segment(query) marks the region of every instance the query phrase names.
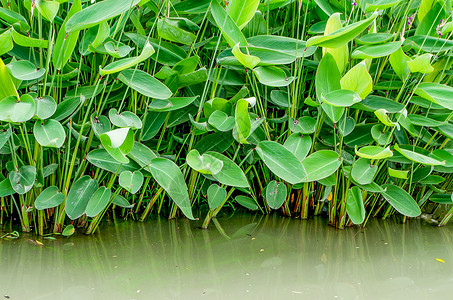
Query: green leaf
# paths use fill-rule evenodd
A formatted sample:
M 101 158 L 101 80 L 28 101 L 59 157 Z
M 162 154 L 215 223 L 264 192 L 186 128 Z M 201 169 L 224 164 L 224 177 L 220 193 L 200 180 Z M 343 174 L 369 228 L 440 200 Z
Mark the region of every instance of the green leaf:
M 238 43 L 240 43 L 240 46 L 247 46 L 247 42 L 239 27 L 234 21 L 226 12 L 218 2 L 217 0 L 213 0 L 211 4 L 211 12 L 215 22 L 217 26 L 221 31 L 223 36 L 231 48 Z
M 289 127 L 292 132 L 296 133 L 309 134 L 314 133 L 316 129 L 316 125 L 317 121 L 313 118 L 308 116 L 304 116 L 296 120 L 292 118 L 289 121 Z
M 5 9 L 7 8 L 0 7 L 0 19 L 2 19 L 8 23 L 12 25 L 18 22 L 22 30 L 27 31 L 31 28 L 30 27 L 26 19 L 20 14 L 10 9 Z
M 275 175 L 292 184 L 300 183 L 305 178 L 309 177 L 305 168 L 296 156 L 289 150 L 284 146 L 274 141 L 262 141 L 256 146 L 256 151 L 265 164 Z
M 253 73 L 256 75 L 260 83 L 264 85 L 275 87 L 282 87 L 287 86 L 292 83 L 295 78 L 291 76 L 288 77 L 286 73 L 282 69 L 275 66 L 264 66 L 253 69 Z
M 404 215 L 410 217 L 418 217 L 421 213 L 420 208 L 410 194 L 409 194 L 401 188 L 394 185 L 387 184 L 383 186 L 386 191 L 381 192 L 382 196 L 399 212 Z
M 196 39 L 196 37 L 194 34 L 174 25 L 173 23 L 168 21 L 166 17 L 163 19 L 159 19 L 157 23 L 157 29 L 159 37 L 166 40 L 186 45 L 192 45 Z
M 105 187 L 106 186 L 100 186 L 94 193 L 89 200 L 89 201 L 86 208 L 85 213 L 88 217 L 94 217 L 100 213 L 107 206 L 110 201 L 111 195 L 111 191 L 110 189 Z
M 76 46 L 79 35 L 79 30 L 67 33 L 66 26 L 67 22 L 73 15 L 81 10 L 82 6 L 80 0 L 75 0 L 68 13 L 65 20 L 61 26 L 56 39 L 55 46 L 53 47 L 54 51 L 52 55 L 52 62 L 55 69 L 60 70 L 64 67 L 72 55 Z
M 351 175 L 358 184 L 364 185 L 369 184 L 373 181 L 376 174 L 379 168 L 375 165 L 371 166 L 369 159 L 364 158 L 360 158 L 354 162 L 351 171 Z
M 187 218 L 194 219 L 191 208 L 191 204 L 188 193 L 187 187 L 185 183 L 184 177 L 178 166 L 171 161 L 167 159 L 163 158 L 154 158 L 149 165 L 148 168 L 151 173 L 158 184 L 162 187 L 181 210 Z
M 36 0 L 36 6 L 38 10 L 44 18 L 45 18 L 51 22 L 53 22 L 53 21 L 57 14 L 59 9 L 60 3 L 56 1 L 48 0 Z
M 18 98 L 19 100 L 19 95 L 17 91 L 12 78 L 8 69 L 4 64 L 1 58 L 0 59 L 0 101 L 9 96 L 15 96 L 17 101 Z
M 260 0 L 232 0 L 229 4 L 229 8 L 228 13 L 230 17 L 231 15 L 232 20 L 236 23 L 240 30 L 242 30 L 254 16 L 260 2 Z
M 354 91 L 346 89 L 342 89 L 338 90 L 335 90 L 325 95 L 321 96 L 322 101 L 332 106 L 339 107 L 349 107 L 356 103 L 360 102 L 361 98 L 358 93 Z
M 265 62 L 273 64 L 280 64 L 274 61 L 276 56 L 281 56 L 282 58 L 289 55 L 297 58 L 308 57 L 314 54 L 316 50 L 316 47 L 307 47 L 305 41 L 288 37 L 283 36 L 271 35 L 260 35 L 246 38 L 249 45 L 248 49 L 252 52 L 250 53 L 260 58 L 262 62 Z M 285 53 L 285 56 L 280 55 Z
M 412 161 L 422 164 L 427 165 L 445 165 L 445 161 L 440 161 L 438 160 L 413 151 L 402 148 L 397 144 L 395 144 L 394 149 L 404 156 L 405 157 Z M 411 148 L 409 145 L 407 148 Z
M 363 147 L 358 150 L 355 147 L 355 152 L 359 157 L 371 159 L 383 159 L 394 156 L 393 155 L 393 154 L 389 147 L 385 148 L 377 146 L 367 146 Z
M 373 84 L 372 79 L 368 71 L 364 60 L 362 62 L 358 64 L 348 71 L 341 79 L 341 88 L 346 90 L 350 90 L 355 92 L 359 95 L 362 100 L 371 93 Z
M 132 172 L 128 171 L 122 171 L 119 177 L 119 182 L 120 186 L 124 188 L 127 191 L 132 194 L 136 194 L 138 192 L 142 185 L 144 180 L 143 174 L 139 171 Z
M 98 182 L 87 175 L 84 175 L 75 182 L 72 186 L 67 196 L 65 207 L 66 214 L 72 221 L 82 216 L 85 212 L 88 202 L 92 196 L 98 188 Z
M 139 117 L 133 113 L 129 111 L 124 111 L 120 113 L 114 108 L 113 108 L 109 110 L 109 118 L 112 124 L 118 127 L 130 127 L 133 129 L 141 129 L 142 127 L 142 123 Z
M 385 109 L 379 109 L 374 112 L 374 113 L 381 122 L 386 126 L 392 127 L 397 126 L 398 130 L 399 128 L 399 124 L 390 120 L 389 116 L 387 115 L 388 111 Z
M 9 173 L 9 180 L 14 191 L 20 194 L 24 194 L 28 192 L 33 186 L 35 182 L 36 176 L 36 167 L 29 165 L 20 167 L 19 171 L 13 171 Z
M 62 147 L 64 143 L 66 138 L 66 134 L 62 125 L 58 121 L 51 119 L 41 121 L 36 121 L 34 125 L 33 133 L 38 143 L 43 147 L 60 148 Z
M 250 117 L 248 112 L 248 108 L 249 102 L 243 99 L 241 99 L 237 102 L 235 110 L 235 125 L 237 132 L 238 138 L 238 142 L 242 144 L 248 144 L 247 140 L 246 140 L 249 136 L 251 132 L 251 122 Z
M 347 43 L 353 39 L 369 26 L 374 20 L 378 15 L 377 11 L 368 18 L 358 22 L 354 23 L 335 31 L 327 36 L 317 36 L 310 38 L 307 42 L 307 46 L 316 46 L 332 48 L 337 48 Z
M 409 178 L 408 177 L 408 175 L 409 171 L 401 170 L 396 170 L 389 167 L 388 166 L 388 170 L 389 176 L 396 178 L 405 179 Z
M 255 200 L 249 197 L 241 195 L 240 195 L 235 198 L 235 201 L 242 206 L 248 209 L 253 210 L 258 210 L 259 208 L 259 206 L 257 205 Z
M 208 189 L 207 192 L 208 204 L 211 211 L 214 210 L 220 206 L 224 201 L 226 199 L 227 193 L 225 188 L 221 187 L 216 184 L 211 184 Z
M 340 73 L 343 73 L 349 58 L 349 48 L 347 44 L 343 45 L 343 46 L 335 48 L 323 48 L 323 55 L 330 53 L 336 61 Z M 324 31 L 324 37 L 342 28 L 342 24 L 340 16 L 340 13 L 333 13 L 327 21 Z
M 222 169 L 223 165 L 222 161 L 208 154 L 200 155 L 196 149 L 192 149 L 186 156 L 186 161 L 189 166 L 196 171 L 203 174 L 214 175 L 218 174 Z
M 132 149 L 134 142 L 134 138 L 132 130 L 129 128 L 120 128 L 101 134 L 100 139 L 102 144 L 109 154 L 119 162 L 127 164 L 129 160 L 126 156 Z
M 122 59 L 109 64 L 105 67 L 100 69 L 100 75 L 103 76 L 110 74 L 117 73 L 132 67 L 145 60 L 149 58 L 155 51 L 154 49 L 149 42 L 147 42 L 144 47 L 141 54 L 139 56 L 127 58 Z M 153 85 L 156 85 L 155 81 Z
M 17 123 L 21 123 L 25 122 L 29 120 L 34 116 L 35 112 L 35 103 L 32 96 L 25 94 L 21 96 L 20 100 L 15 96 L 11 96 L 7 97 L 0 101 L 0 120 L 3 121 Z
M 131 208 L 136 204 L 130 204 L 129 201 L 122 196 L 120 195 L 116 195 L 113 200 L 112 203 L 120 207 L 125 208 Z
M 127 170 L 130 171 L 134 171 L 139 169 L 139 165 L 132 161 L 126 164 L 120 163 L 115 159 L 104 149 L 96 149 L 89 152 L 86 158 L 91 164 L 97 167 L 115 174 L 116 172 L 120 173 Z
M 401 46 L 399 49 L 391 54 L 389 58 L 390 63 L 394 71 L 401 80 L 405 80 L 410 74 L 410 70 L 408 64 L 408 63 L 411 59 L 402 51 Z
M 221 171 L 213 175 L 214 179 L 225 185 L 243 188 L 249 188 L 249 184 L 246 177 L 244 173 L 239 166 L 230 159 L 224 155 L 213 151 L 209 151 L 204 154 L 205 155 L 207 154 L 221 161 L 223 164 Z
M 116 0 L 105 0 L 92 5 L 91 5 L 74 14 L 66 23 L 66 31 L 69 32 L 78 31 L 92 27 L 102 22 L 110 19 L 115 17 L 132 8 L 140 2 L 140 0 L 124 0 L 120 1 Z
M 48 48 L 49 45 L 48 40 L 38 39 L 23 35 L 19 33 L 13 28 L 11 32 L 11 33 L 14 43 L 20 46 L 25 47 Z
M 278 182 L 274 180 L 272 180 L 267 186 L 265 189 L 265 197 L 266 201 L 270 208 L 274 209 L 278 209 L 282 206 L 286 199 L 287 195 L 287 189 L 286 185 L 282 182 Z
M 331 150 L 319 150 L 310 155 L 301 162 L 308 175 L 302 178 L 301 182 L 311 182 L 326 178 L 332 174 L 342 165 L 343 159 L 339 157 L 338 153 Z
M 11 32 L 12 31 L 8 30 L 0 34 L 0 55 L 4 55 L 5 54 L 13 49 L 14 45 L 11 34 Z
M 287 139 L 284 144 L 284 146 L 294 154 L 299 160 L 299 161 L 303 161 L 310 151 L 312 145 L 312 141 L 309 135 L 303 135 L 296 133 L 292 133 Z
M 355 186 L 348 190 L 346 205 L 346 210 L 348 214 L 349 217 L 354 224 L 362 224 L 365 219 L 366 215 L 366 212 L 364 206 L 362 197 L 362 193 L 359 187 Z
M 236 122 L 234 117 L 232 117 L 228 116 L 225 112 L 218 110 L 216 110 L 210 115 L 207 122 L 218 130 L 224 132 L 232 130 L 235 125 Z
M 141 132 L 141 139 L 142 141 L 146 141 L 151 139 L 156 136 L 166 119 L 167 115 L 168 114 L 156 112 L 149 112 L 146 116 L 143 123 L 144 123 Z
M 260 62 L 260 58 L 255 56 L 242 53 L 239 46 L 239 43 L 238 43 L 233 47 L 232 52 L 238 61 L 245 67 L 251 69 L 255 68 L 256 65 Z
M 416 73 L 416 72 L 424 74 L 426 74 L 430 73 L 434 71 L 434 69 L 431 65 L 430 62 L 433 55 L 428 53 L 424 53 L 426 54 L 420 55 L 411 60 L 407 62 L 409 69 L 412 73 Z
M 417 88 L 414 93 L 426 99 L 435 103 L 451 110 L 453 110 L 453 87 L 452 87 L 443 84 L 424 82 L 419 84 Z
M 48 119 L 49 118 L 56 112 L 57 106 L 57 105 L 54 99 L 50 96 L 38 97 L 37 93 L 30 93 L 34 100 L 36 109 L 35 112 L 35 116 L 42 120 Z
M 377 45 L 367 45 L 356 48 L 351 55 L 351 58 L 356 59 L 370 59 L 384 57 L 390 55 L 399 49 L 402 44 L 402 41 L 398 41 L 396 42 L 391 42 L 383 44 Z
M 173 93 L 171 91 L 167 86 L 152 76 L 147 73 L 143 71 L 139 70 L 128 69 L 123 71 L 119 74 L 118 79 L 131 88 L 144 95 L 151 98 L 163 99 L 167 99 L 171 97 Z
M 38 210 L 42 210 L 52 208 L 60 205 L 64 200 L 65 196 L 60 192 L 59 193 L 58 187 L 54 186 L 50 186 L 40 193 L 38 197 L 36 199 L 34 203 L 35 208 Z
M 29 61 L 25 60 L 19 60 L 21 61 L 16 61 L 11 63 L 11 73 L 13 76 L 15 78 L 22 81 L 29 80 L 34 80 L 40 78 L 45 74 L 45 69 L 43 68 L 39 69 L 36 69 L 35 65 Z
M 75 233 L 75 229 L 73 225 L 69 224 L 71 225 L 67 225 L 64 229 L 61 234 L 66 237 L 68 237 L 74 234 Z

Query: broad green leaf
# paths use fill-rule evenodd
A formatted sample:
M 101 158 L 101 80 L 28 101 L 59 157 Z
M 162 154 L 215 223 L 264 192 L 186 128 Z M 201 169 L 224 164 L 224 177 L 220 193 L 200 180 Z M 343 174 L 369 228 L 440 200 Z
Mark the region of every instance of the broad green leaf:
M 134 142 L 134 145 L 132 149 L 128 154 L 128 158 L 129 157 L 140 165 L 140 167 L 143 167 L 147 165 L 151 162 L 151 160 L 158 157 L 158 155 L 152 150 L 145 145 L 138 142 Z
M 355 40 L 357 44 L 366 44 L 364 45 L 373 44 L 380 44 L 385 43 L 391 40 L 395 36 L 394 34 L 386 33 L 370 33 L 360 37 Z
M 100 135 L 107 132 L 111 130 L 111 125 L 109 120 L 106 116 L 100 115 L 102 116 L 97 117 L 93 114 L 90 119 L 91 127 L 93 131 L 97 138 L 100 138 Z
M 88 203 L 93 194 L 95 193 L 98 188 L 98 182 L 87 175 L 84 175 L 75 182 L 72 186 L 67 196 L 65 207 L 65 211 L 68 217 L 72 220 L 74 220 L 82 216 L 85 212 Z
M 307 171 L 304 166 L 294 154 L 284 146 L 274 141 L 262 141 L 256 146 L 256 151 L 265 164 L 275 175 L 292 184 L 295 184 L 300 182 L 308 177 Z
M 248 108 L 249 102 L 243 99 L 241 99 L 237 102 L 235 110 L 235 126 L 237 131 L 238 139 L 239 143 L 244 144 L 248 144 L 247 140 L 246 140 L 249 136 L 251 132 L 251 122 L 250 117 L 248 112 Z
M 116 195 L 113 199 L 112 203 L 116 205 L 117 206 L 124 208 L 131 208 L 136 204 L 130 204 L 128 200 L 122 196 L 120 195 Z
M 364 158 L 360 158 L 354 162 L 352 166 L 351 172 L 351 176 L 353 177 L 355 181 L 362 185 L 370 184 L 373 180 L 379 168 L 375 165 L 372 166 L 369 160 L 369 159 Z
M 146 116 L 143 122 L 143 126 L 141 132 L 141 139 L 142 141 L 146 141 L 151 139 L 156 136 L 166 119 L 167 115 L 168 114 L 156 112 L 149 112 Z
M 444 125 L 446 125 L 446 123 L 444 122 L 438 121 L 434 119 L 426 117 L 422 115 L 419 115 L 412 114 L 408 115 L 408 118 L 412 124 L 419 126 L 432 127 L 436 127 Z
M 409 171 L 405 170 L 396 170 L 389 167 L 388 166 L 388 170 L 389 176 L 402 179 L 407 179 Z
M 169 160 L 164 158 L 154 158 L 148 166 L 149 170 L 158 184 L 162 187 L 181 210 L 186 217 L 190 219 L 194 219 L 193 214 L 192 216 L 191 202 L 189 198 L 187 187 L 182 173 L 176 164 Z
M 355 186 L 348 190 L 346 205 L 346 210 L 348 214 L 349 217 L 354 224 L 362 224 L 365 219 L 366 215 L 366 213 L 362 197 L 362 192 L 359 187 Z
M 0 197 L 4 197 L 12 195 L 16 193 L 16 192 L 13 188 L 9 179 L 10 178 L 7 178 L 0 181 Z
M 123 71 L 118 75 L 118 79 L 131 88 L 144 95 L 151 98 L 163 99 L 167 99 L 171 97 L 172 93 L 170 89 L 161 82 L 152 76 L 147 73 L 143 71 L 139 70 L 128 69 Z
M 170 41 L 186 45 L 192 45 L 196 39 L 196 36 L 192 33 L 185 30 L 167 21 L 167 17 L 163 19 L 159 19 L 157 23 L 157 30 L 160 38 Z
M 20 98 L 15 86 L 12 78 L 8 69 L 4 64 L 1 58 L 0 59 L 0 101 L 9 96 L 13 96 L 16 97 L 16 100 Z
M 219 207 L 224 201 L 227 195 L 226 189 L 217 185 L 218 184 L 211 184 L 208 189 L 207 192 L 208 203 L 210 210 L 213 210 Z
M 58 206 L 64 201 L 65 196 L 60 192 L 59 193 L 58 187 L 54 186 L 50 186 L 40 193 L 38 197 L 36 199 L 34 203 L 35 208 L 38 210 L 48 209 L 51 208 Z
M 416 72 L 424 74 L 426 74 L 430 73 L 434 71 L 434 69 L 431 65 L 430 62 L 433 55 L 428 53 L 426 53 L 416 57 L 410 61 L 407 62 L 409 69 L 412 73 L 416 73 Z
M 124 111 L 120 113 L 114 108 L 113 108 L 109 110 L 109 118 L 112 124 L 118 127 L 130 127 L 133 129 L 141 129 L 142 127 L 142 123 L 139 117 L 133 113 L 129 111 Z
M 47 119 L 53 116 L 56 111 L 57 107 L 57 105 L 54 99 L 50 96 L 38 97 L 39 96 L 35 93 L 30 93 L 34 100 L 36 109 L 35 112 L 35 116 L 42 120 L 43 120 Z
M 66 26 L 67 22 L 73 15 L 81 10 L 82 6 L 80 0 L 75 0 L 72 5 L 65 20 L 61 26 L 56 39 L 55 46 L 53 47 L 54 51 L 52 55 L 52 62 L 55 69 L 60 70 L 64 67 L 72 55 L 76 46 L 79 35 L 79 30 L 77 30 L 67 33 Z
M 420 208 L 410 194 L 409 194 L 401 188 L 394 185 L 387 184 L 382 186 L 386 191 L 381 192 L 382 196 L 399 212 L 404 215 L 410 217 L 418 217 L 421 213 Z
M 71 224 L 69 225 L 67 225 L 64 229 L 61 234 L 62 234 L 62 236 L 68 237 L 74 234 L 75 233 L 75 229 L 73 225 Z
M 193 103 L 198 97 L 199 96 L 195 96 L 193 97 L 177 97 L 171 98 L 164 100 L 156 99 L 148 106 L 150 110 L 150 111 L 159 112 L 167 112 L 181 109 L 186 107 Z M 164 106 L 158 104 L 160 103 L 157 102 L 165 102 Z
M 286 199 L 287 195 L 287 189 L 286 185 L 282 182 L 278 182 L 274 180 L 272 180 L 267 186 L 265 189 L 265 197 L 266 201 L 270 208 L 274 209 L 278 209 L 282 206 Z
M 259 208 L 255 200 L 249 197 L 241 195 L 240 195 L 235 198 L 235 199 L 237 203 L 246 208 L 252 210 L 258 210 Z
M 132 8 L 140 2 L 140 0 L 124 0 L 120 1 L 116 0 L 105 0 L 89 6 L 74 14 L 67 22 L 65 27 L 67 32 L 71 32 L 78 31 L 92 27 L 102 22 L 110 19 L 115 17 Z
M 390 55 L 398 50 L 402 44 L 402 41 L 398 41 L 396 42 L 391 42 L 383 44 L 377 45 L 367 45 L 356 48 L 351 55 L 351 58 L 356 59 L 370 59 L 384 57 Z
M 377 146 L 366 146 L 357 150 L 357 146 L 355 149 L 355 152 L 359 157 L 371 159 L 383 159 L 394 156 L 393 155 L 393 154 L 389 147 L 385 148 Z
M 247 46 L 247 42 L 239 27 L 218 2 L 217 0 L 213 0 L 211 3 L 211 12 L 215 22 L 221 31 L 223 36 L 231 48 L 238 43 L 240 43 L 240 46 Z
M 333 123 L 337 123 L 342 117 L 345 110 L 345 107 L 339 107 L 333 106 L 329 104 L 323 102 L 321 105 L 322 108 L 329 118 Z M 319 99 L 321 100 L 324 98 L 322 97 Z
M 228 116 L 225 112 L 218 110 L 217 110 L 211 114 L 208 119 L 208 123 L 214 127 L 218 130 L 224 132 L 232 130 L 235 125 L 235 118 L 233 117 Z
M 388 111 L 385 109 L 379 109 L 374 112 L 374 113 L 381 122 L 386 126 L 392 127 L 397 126 L 397 128 L 399 128 L 399 124 L 390 120 L 389 116 L 387 115 Z
M 248 49 L 251 49 L 251 53 L 252 53 L 261 59 L 262 62 L 275 59 L 275 56 L 280 56 L 282 53 L 299 58 L 308 57 L 314 54 L 316 50 L 316 47 L 307 47 L 305 41 L 288 37 L 283 36 L 271 35 L 260 35 L 247 38 L 249 45 Z M 258 49 L 266 50 L 268 51 L 258 51 Z M 266 57 L 268 59 L 262 59 Z
M 316 46 L 332 48 L 337 48 L 347 43 L 353 39 L 369 26 L 374 20 L 378 15 L 377 11 L 368 18 L 358 22 L 354 23 L 335 31 L 330 34 L 326 36 L 317 36 L 310 38 L 307 42 L 307 46 Z
M 289 123 L 289 127 L 291 131 L 295 133 L 310 134 L 315 132 L 316 128 L 316 119 L 313 118 L 308 116 L 304 116 L 296 120 L 290 117 Z
M 12 50 L 14 45 L 11 34 L 11 32 L 12 31 L 8 30 L 0 34 L 0 55 L 3 55 L 8 52 Z
M 242 53 L 239 46 L 239 43 L 238 43 L 233 47 L 232 52 L 238 61 L 245 67 L 251 69 L 255 68 L 256 65 L 260 62 L 260 58 L 252 55 Z
M 36 167 L 29 165 L 20 167 L 19 171 L 13 171 L 9 173 L 8 177 L 12 187 L 17 194 L 24 194 L 28 192 L 33 186 L 35 182 L 36 174 Z
M 43 147 L 60 148 L 62 147 L 64 143 L 66 138 L 66 134 L 62 125 L 57 121 L 53 119 L 49 119 L 41 121 L 37 120 L 34 125 L 33 133 L 38 143 Z
M 409 75 L 410 74 L 410 70 L 408 64 L 408 63 L 411 59 L 402 51 L 401 46 L 399 49 L 391 54 L 389 58 L 390 63 L 394 71 L 401 80 L 405 80 Z
M 335 48 L 323 48 L 323 55 L 330 53 L 336 61 L 340 73 L 343 73 L 344 70 L 348 61 L 349 56 L 349 52 L 348 45 L 344 44 L 345 45 Z M 340 18 L 341 13 L 333 13 L 327 21 L 324 32 L 324 37 L 342 28 L 342 24 Z
M 85 100 L 84 96 L 78 96 L 74 97 L 70 97 L 63 101 L 58 104 L 55 112 L 52 116 L 52 118 L 58 121 L 61 121 L 69 117 L 74 114 L 78 111 Z
M 303 161 L 310 151 L 312 145 L 312 141 L 310 136 L 308 135 L 303 135 L 296 133 L 292 133 L 286 140 L 284 144 L 284 146 L 294 154 L 299 160 L 299 161 Z
M 136 162 L 131 161 L 127 164 L 123 164 L 119 162 L 115 159 L 104 149 L 96 149 L 87 154 L 86 158 L 90 163 L 99 168 L 108 171 L 112 173 L 116 173 L 116 172 L 120 173 L 127 170 L 132 171 L 138 170 L 140 166 L 135 163 Z
M 404 156 L 405 157 L 412 161 L 422 164 L 427 165 L 445 165 L 445 161 L 441 161 L 413 151 L 402 148 L 397 144 L 395 144 L 394 149 Z
M 89 217 L 94 217 L 100 213 L 107 206 L 110 201 L 111 195 L 111 190 L 104 186 L 100 186 L 94 193 L 90 198 L 86 207 L 85 214 Z
M 335 90 L 325 95 L 322 95 L 321 98 L 322 102 L 337 107 L 349 107 L 356 103 L 360 102 L 361 98 L 357 92 L 347 89 L 341 89 L 339 90 Z
M 131 171 L 122 171 L 119 177 L 119 182 L 120 186 L 124 188 L 127 191 L 132 194 L 136 194 L 138 192 L 142 185 L 144 180 L 143 174 L 139 171 L 129 172 Z
M 17 123 L 21 123 L 25 122 L 29 120 L 34 116 L 35 112 L 35 103 L 32 96 L 25 94 L 20 97 L 20 101 L 16 96 L 11 96 L 7 97 L 0 101 L 0 120 L 3 121 Z
M 362 100 L 371 93 L 373 84 L 371 76 L 368 71 L 366 65 L 365 61 L 361 62 L 348 71 L 341 79 L 341 88 L 346 90 L 350 90 L 355 92 L 359 95 Z
M 308 175 L 302 178 L 301 182 L 311 182 L 326 178 L 332 174 L 342 165 L 343 159 L 339 157 L 338 153 L 331 150 L 319 150 L 310 155 L 301 162 Z
M 53 22 L 53 21 L 57 14 L 59 9 L 60 3 L 56 1 L 50 0 L 37 0 L 35 1 L 36 7 L 41 14 L 45 18 L 51 22 Z
M 45 73 L 45 69 L 43 68 L 39 69 L 36 69 L 35 65 L 29 61 L 25 60 L 19 60 L 21 61 L 16 61 L 11 63 L 11 73 L 13 76 L 15 78 L 22 81 L 29 80 L 35 80 L 41 78 Z
M 187 164 L 194 170 L 203 174 L 215 175 L 219 173 L 222 169 L 223 165 L 222 161 L 208 154 L 200 155 L 196 149 L 193 149 L 187 154 L 186 159 Z
M 27 31 L 31 28 L 30 27 L 26 19 L 20 14 L 10 9 L 5 9 L 7 8 L 0 7 L 0 19 L 1 19 L 12 25 L 16 23 L 19 23 L 22 30 Z
M 244 173 L 238 165 L 230 159 L 224 155 L 213 151 L 209 151 L 202 155 L 207 154 L 221 161 L 223 164 L 221 171 L 214 175 L 213 174 L 214 179 L 225 185 L 243 188 L 249 188 L 249 184 L 246 177 Z
M 275 87 L 282 87 L 287 86 L 292 83 L 295 78 L 291 76 L 287 76 L 287 75 L 282 69 L 275 66 L 263 66 L 253 69 L 253 72 L 257 77 L 260 83 L 264 85 Z
M 25 47 L 47 48 L 48 48 L 49 45 L 48 40 L 38 39 L 23 35 L 14 30 L 14 27 L 11 32 L 12 37 L 15 44 Z
M 140 55 L 136 57 L 125 58 L 111 63 L 103 68 L 100 69 L 100 75 L 104 76 L 104 75 L 116 73 L 128 69 L 149 58 L 155 51 L 154 49 L 149 42 L 147 42 L 144 47 Z M 106 0 L 104 0 L 105 3 Z M 132 73 L 131 76 L 132 78 Z
M 330 53 L 326 53 L 321 60 L 318 67 L 316 74 L 315 82 L 316 96 L 319 102 L 321 99 L 321 95 L 325 95 L 335 90 L 341 89 L 341 85 L 340 80 L 341 80 L 341 76 L 335 61 L 333 57 Z
M 254 16 L 260 2 L 260 0 L 232 0 L 229 4 L 228 14 L 237 25 L 241 31 Z
M 404 1 L 401 0 L 367 0 L 362 3 L 365 7 L 365 12 L 372 12 L 376 10 L 383 10 L 385 9 L 394 7 Z
M 130 161 L 126 156 L 132 149 L 134 144 L 134 138 L 132 130 L 129 128 L 120 128 L 101 134 L 100 139 L 102 144 L 109 154 L 119 162 L 126 164 Z

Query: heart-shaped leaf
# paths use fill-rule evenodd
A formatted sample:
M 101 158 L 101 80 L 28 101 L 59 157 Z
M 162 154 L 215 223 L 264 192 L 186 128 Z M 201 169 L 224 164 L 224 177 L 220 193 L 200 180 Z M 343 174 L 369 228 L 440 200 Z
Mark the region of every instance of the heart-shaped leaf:
M 124 189 L 132 194 L 134 194 L 138 192 L 138 191 L 141 187 L 143 183 L 144 178 L 142 173 L 139 171 L 132 172 L 128 171 L 124 171 L 120 174 L 119 178 L 119 182 L 120 186 L 124 188 Z
M 36 169 L 34 166 L 28 165 L 27 166 L 23 166 L 18 170 L 20 171 L 13 171 L 9 173 L 9 178 L 12 188 L 19 194 L 24 194 L 28 192 L 33 186 L 35 182 L 36 174 Z
M 31 119 L 35 113 L 35 103 L 32 96 L 25 94 L 20 97 L 19 101 L 16 96 L 11 96 L 7 97 L 0 101 L 0 120 L 9 122 L 20 123 L 25 122 Z
M 218 184 L 211 184 L 208 189 L 207 192 L 208 199 L 208 203 L 210 210 L 213 210 L 219 207 L 224 201 L 227 195 L 226 189 L 217 185 Z
M 58 121 L 51 119 L 47 119 L 49 120 L 39 121 L 39 120 L 35 122 L 34 128 L 33 132 L 36 139 L 41 146 L 46 147 L 57 148 L 61 148 L 64 143 L 66 138 L 66 134 L 62 125 Z

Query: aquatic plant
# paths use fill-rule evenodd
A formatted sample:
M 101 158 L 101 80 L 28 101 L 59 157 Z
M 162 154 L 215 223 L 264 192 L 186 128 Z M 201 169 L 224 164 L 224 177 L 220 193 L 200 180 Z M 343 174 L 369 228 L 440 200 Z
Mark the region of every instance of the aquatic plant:
M 453 129 L 453 97 L 451 61 L 453 23 L 449 18 L 452 9 L 450 1 L 361 0 L 357 1 L 333 0 L 300 1 L 290 0 L 184 0 L 106 0 L 100 1 L 0 0 L 0 153 L 2 169 L 0 173 L 1 222 L 16 211 L 23 231 L 60 232 L 68 222 L 89 234 L 94 232 L 104 216 L 111 213 L 143 220 L 153 211 L 175 217 L 179 214 L 192 219 L 206 211 L 204 227 L 225 207 L 238 207 L 270 213 L 275 210 L 289 216 L 306 218 L 326 212 L 331 225 L 341 228 L 354 224 L 365 224 L 370 217 L 418 217 L 422 212 L 443 214 L 442 226 L 452 217 Z

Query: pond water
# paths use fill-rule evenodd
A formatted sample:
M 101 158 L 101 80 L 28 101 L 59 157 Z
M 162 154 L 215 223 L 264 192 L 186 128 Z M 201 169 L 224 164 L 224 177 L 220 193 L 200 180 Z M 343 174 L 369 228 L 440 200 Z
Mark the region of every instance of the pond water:
M 304 220 L 258 215 L 235 215 L 231 217 L 221 217 L 211 223 L 208 230 L 199 229 L 200 223 L 181 220 L 153 219 L 145 223 L 121 222 L 106 224 L 93 236 L 76 235 L 69 238 L 60 237 L 55 240 L 39 239 L 45 246 L 35 242 L 36 237 L 22 235 L 17 239 L 1 239 L 0 244 L 0 298 L 19 299 L 85 299 L 314 299 L 446 299 L 451 297 L 453 290 L 453 226 L 438 228 L 417 220 L 404 224 L 393 221 L 372 220 L 364 230 L 358 227 L 339 230 L 327 226 L 324 219 Z

